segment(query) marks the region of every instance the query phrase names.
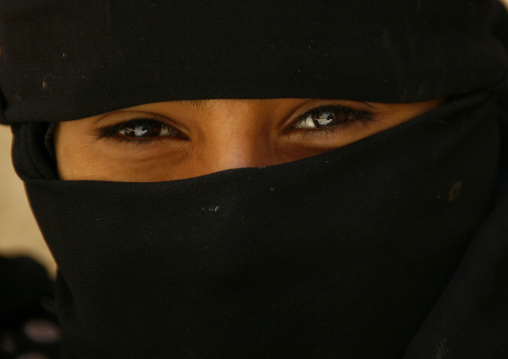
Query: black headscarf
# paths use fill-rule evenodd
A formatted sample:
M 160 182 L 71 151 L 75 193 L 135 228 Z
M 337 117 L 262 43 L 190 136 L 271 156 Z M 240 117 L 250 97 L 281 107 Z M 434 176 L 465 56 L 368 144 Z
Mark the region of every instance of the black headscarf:
M 64 358 L 502 358 L 508 356 L 508 263 L 507 122 L 499 107 L 506 102 L 508 19 L 500 3 L 492 1 L 399 1 L 378 4 L 368 1 L 311 3 L 154 1 L 118 2 L 2 1 L 0 77 L 3 105 L 2 122 L 13 125 L 15 140 L 13 153 L 16 169 L 25 182 L 34 213 L 59 267 L 56 289 L 57 311 L 64 333 Z M 446 98 L 446 105 L 391 129 L 345 147 L 312 158 L 265 168 L 236 169 L 179 181 L 144 183 L 58 180 L 44 143 L 48 122 L 71 120 L 143 103 L 186 99 L 286 97 L 334 98 L 399 103 Z

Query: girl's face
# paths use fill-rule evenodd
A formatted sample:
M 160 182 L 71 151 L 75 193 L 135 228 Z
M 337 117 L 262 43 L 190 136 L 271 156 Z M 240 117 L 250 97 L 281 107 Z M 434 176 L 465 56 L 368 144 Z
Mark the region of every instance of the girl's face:
M 440 105 L 442 100 L 405 104 L 392 104 L 339 100 L 295 99 L 269 99 L 265 100 L 222 100 L 174 101 L 141 105 L 78 120 L 59 123 L 56 129 L 55 138 L 56 153 L 60 178 L 67 180 L 96 180 L 145 182 L 175 180 L 193 177 L 233 168 L 266 166 L 288 162 L 320 154 L 352 143 L 411 119 Z

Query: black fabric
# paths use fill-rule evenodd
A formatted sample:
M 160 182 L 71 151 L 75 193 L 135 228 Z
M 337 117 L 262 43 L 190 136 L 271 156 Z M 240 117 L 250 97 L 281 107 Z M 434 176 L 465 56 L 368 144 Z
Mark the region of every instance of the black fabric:
M 498 118 L 494 96 L 475 94 L 455 100 L 424 116 L 344 148 L 308 159 L 272 167 L 232 170 L 193 179 L 155 183 L 124 183 L 43 179 L 22 173 L 36 217 L 59 265 L 57 300 L 60 323 L 66 336 L 66 358 L 138 357 L 259 358 L 297 357 L 306 358 L 400 358 L 447 285 L 479 224 L 492 204 L 490 195 L 497 170 L 499 149 Z M 477 345 L 492 358 L 506 352 L 505 333 L 497 330 L 491 336 L 497 347 Z M 31 142 L 27 131 L 18 133 L 17 155 L 32 157 L 24 143 Z M 417 353 L 432 352 L 442 342 L 427 334 Z M 448 337 L 461 338 L 461 331 L 442 327 Z M 465 301 L 483 314 L 491 307 Z M 494 258 L 481 257 L 483 267 L 489 270 Z M 500 317 L 504 331 L 508 319 Z
M 24 357 L 45 358 L 59 358 L 59 340 L 61 336 L 54 311 L 53 282 L 49 277 L 44 267 L 34 260 L 27 257 L 18 257 L 12 258 L 0 257 L 0 359 L 12 359 Z
M 508 114 L 503 112 L 501 118 L 503 145 L 499 171 L 494 193 L 495 205 L 488 217 L 477 231 L 450 282 L 423 323 L 408 349 L 406 358 L 505 358 L 508 354 L 508 286 L 508 138 Z
M 11 329 L 16 326 L 19 322 L 28 318 L 41 311 L 41 304 L 45 298 L 51 298 L 53 291 L 53 284 L 43 266 L 31 259 L 26 257 L 9 258 L 5 257 L 0 257 L 0 291 L 3 295 L 0 298 L 0 330 Z
M 57 313 L 64 333 L 63 358 L 461 358 L 504 358 L 508 356 L 508 278 L 507 119 L 499 107 L 508 107 L 506 85 L 507 16 L 500 3 L 489 1 L 401 1 L 379 4 L 368 1 L 283 4 L 279 2 L 118 2 L 1 1 L 0 28 L 2 39 L 0 78 L 4 108 L 1 121 L 14 125 L 14 166 L 25 183 L 34 213 L 59 267 L 56 288 Z M 178 99 L 243 98 L 271 98 L 275 97 L 341 98 L 366 101 L 407 102 L 446 97 L 445 105 L 393 128 L 340 149 L 295 162 L 261 168 L 236 169 L 184 180 L 152 183 L 129 183 L 59 180 L 45 141 L 49 122 L 74 119 L 132 105 Z
M 492 16 L 497 2 L 490 0 L 465 1 L 461 0 L 392 1 L 374 5 L 371 1 L 322 1 L 318 2 L 250 1 L 124 1 L 92 0 L 81 2 L 63 0 L 25 1 L 1 0 L 0 33 L 2 40 L 0 79 L 5 109 L 1 123 L 72 120 L 144 103 L 172 100 L 205 98 L 252 98 L 319 97 L 381 102 L 410 102 L 427 100 L 470 92 L 502 80 L 506 74 L 506 53 L 500 40 L 491 34 L 492 21 L 499 21 Z

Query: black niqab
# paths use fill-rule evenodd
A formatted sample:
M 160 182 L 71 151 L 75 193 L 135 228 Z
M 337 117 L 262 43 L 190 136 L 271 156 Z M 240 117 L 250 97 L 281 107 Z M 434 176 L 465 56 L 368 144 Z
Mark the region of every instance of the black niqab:
M 1 14 L 2 50 L 0 80 L 4 105 L 2 121 L 14 125 L 14 165 L 25 183 L 34 213 L 59 267 L 56 288 L 57 312 L 65 335 L 64 358 L 282 358 L 502 358 L 508 355 L 508 271 L 507 126 L 499 106 L 506 74 L 507 15 L 499 3 L 488 1 L 414 1 L 375 4 L 365 1 L 286 5 L 277 3 L 129 2 L 94 1 L 84 4 L 53 1 L 1 3 L 6 12 Z M 58 180 L 44 143 L 47 121 L 70 120 L 133 105 L 167 100 L 225 98 L 280 98 L 285 97 L 339 98 L 385 102 L 408 102 L 447 97 L 447 104 L 391 129 L 345 147 L 304 160 L 262 168 L 237 169 L 179 181 L 144 183 Z

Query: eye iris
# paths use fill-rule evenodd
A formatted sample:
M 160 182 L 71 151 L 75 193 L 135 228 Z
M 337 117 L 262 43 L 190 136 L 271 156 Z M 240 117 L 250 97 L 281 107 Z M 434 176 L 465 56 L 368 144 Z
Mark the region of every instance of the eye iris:
M 373 121 L 371 113 L 353 109 L 348 107 L 340 106 L 327 106 L 314 109 L 302 115 L 289 130 L 298 129 L 322 132 L 326 132 L 330 130 L 341 129 L 346 129 L 349 125 L 360 124 L 365 124 L 369 121 Z
M 127 127 L 118 131 L 119 134 L 130 137 L 155 137 L 160 135 L 162 125 L 156 125 L 143 123 Z
M 335 116 L 333 112 L 329 111 L 325 111 L 327 112 L 322 112 L 320 113 L 318 118 L 314 120 L 316 127 L 320 127 L 325 126 L 330 124 L 335 120 Z

